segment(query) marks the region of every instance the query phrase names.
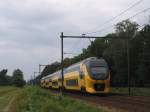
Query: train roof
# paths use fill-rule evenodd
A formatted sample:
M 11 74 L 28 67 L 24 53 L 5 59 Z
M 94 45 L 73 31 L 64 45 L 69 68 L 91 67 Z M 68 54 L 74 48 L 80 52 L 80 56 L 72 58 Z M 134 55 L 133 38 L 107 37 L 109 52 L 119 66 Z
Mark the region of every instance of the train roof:
M 102 58 L 98 59 L 97 57 L 91 57 L 87 58 L 81 61 L 69 66 L 70 67 L 65 68 L 64 70 L 64 72 L 66 68 L 66 70 L 76 66 L 78 66 L 82 63 L 84 63 L 96 60 L 102 60 L 100 61 L 104 62 L 106 61 Z M 60 75 L 61 70 L 60 70 L 58 71 L 57 71 L 42 78 L 43 79 L 45 79 L 54 75 L 56 75 L 56 73 L 59 73 Z
M 106 61 L 102 58 L 98 59 L 97 57 L 90 57 L 88 58 L 87 58 L 79 62 L 69 66 L 69 67 L 66 68 L 66 69 L 74 67 L 80 65 L 82 63 L 90 62 L 91 61 L 97 60 Z
M 46 79 L 53 76 L 57 74 L 60 74 L 61 70 L 57 71 L 53 73 L 43 77 L 42 79 Z

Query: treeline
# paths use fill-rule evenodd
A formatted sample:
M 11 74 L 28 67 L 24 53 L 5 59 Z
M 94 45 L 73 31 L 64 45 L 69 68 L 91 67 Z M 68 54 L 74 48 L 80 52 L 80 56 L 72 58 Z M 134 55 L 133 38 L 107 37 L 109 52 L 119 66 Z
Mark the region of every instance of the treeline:
M 19 87 L 23 87 L 26 83 L 23 77 L 23 72 L 19 69 L 14 70 L 13 74 L 12 75 L 12 76 L 7 75 L 8 70 L 6 69 L 4 69 L 0 71 L 0 86 L 6 86 L 13 85 Z
M 139 26 L 136 22 L 132 22 L 128 20 L 125 20 L 115 25 L 115 33 L 109 34 L 107 35 L 103 38 L 96 39 L 93 41 L 91 43 L 87 48 L 83 49 L 81 54 L 72 58 L 65 58 L 64 61 L 64 67 L 66 67 L 72 64 L 89 57 L 95 56 L 99 58 L 103 58 L 106 59 L 109 65 L 111 72 L 111 85 L 114 86 L 123 86 L 123 87 L 127 86 L 128 79 L 127 52 L 127 48 L 129 48 L 130 65 L 131 83 L 132 86 L 141 87 L 145 86 L 146 87 L 150 87 L 150 25 L 145 25 L 144 28 L 140 29 L 139 30 Z M 61 64 L 59 62 L 55 62 L 47 66 L 46 66 L 41 75 L 36 78 L 38 82 L 39 81 L 41 77 L 45 76 L 54 72 L 61 68 Z

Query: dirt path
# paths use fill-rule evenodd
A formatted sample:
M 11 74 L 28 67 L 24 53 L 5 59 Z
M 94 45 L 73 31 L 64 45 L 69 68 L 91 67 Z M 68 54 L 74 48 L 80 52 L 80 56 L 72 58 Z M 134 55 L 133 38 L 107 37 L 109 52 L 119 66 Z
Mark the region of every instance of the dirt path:
M 2 112 L 10 112 L 10 108 L 12 104 L 15 99 L 15 97 L 12 97 L 7 106 L 3 108 Z
M 13 102 L 15 99 L 18 92 L 19 90 L 20 92 L 20 90 L 14 87 L 8 87 L 8 89 L 1 90 L 0 95 L 0 112 L 12 112 L 10 108 L 12 107 Z

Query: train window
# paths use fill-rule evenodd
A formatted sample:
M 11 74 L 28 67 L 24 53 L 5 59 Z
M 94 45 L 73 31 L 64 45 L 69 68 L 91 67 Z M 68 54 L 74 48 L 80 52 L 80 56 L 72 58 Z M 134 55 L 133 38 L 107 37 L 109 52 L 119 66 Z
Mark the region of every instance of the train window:
M 78 86 L 78 80 L 76 79 L 70 79 L 72 80 L 67 80 L 66 83 L 67 86 Z
M 58 80 L 59 82 L 62 81 L 62 78 L 59 78 Z
M 51 79 L 48 81 L 51 82 Z
M 93 60 L 95 61 L 91 61 L 87 63 L 86 63 L 90 68 L 93 67 L 98 67 L 102 66 L 103 67 L 107 67 L 108 66 L 105 60 L 103 59 L 98 59 L 97 61 Z
M 47 85 L 50 83 L 46 82 L 46 86 Z
M 66 73 L 77 71 L 80 71 L 80 66 L 78 65 L 71 67 L 65 70 Z
M 93 74 L 106 74 L 107 72 L 107 68 L 105 67 L 92 67 L 91 70 Z
M 57 86 L 58 84 L 58 82 L 56 81 L 54 82 L 52 82 L 52 86 Z

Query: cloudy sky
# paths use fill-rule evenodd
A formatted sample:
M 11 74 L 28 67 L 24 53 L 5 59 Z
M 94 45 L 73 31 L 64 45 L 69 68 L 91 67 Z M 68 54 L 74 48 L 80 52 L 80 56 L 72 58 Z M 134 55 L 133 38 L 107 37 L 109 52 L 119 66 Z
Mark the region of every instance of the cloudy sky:
M 29 79 L 33 73 L 33 72 L 38 70 L 38 64 L 46 64 L 51 63 L 55 61 L 60 61 L 60 40 L 59 36 L 62 31 L 67 35 L 80 35 L 85 32 L 99 30 L 108 26 L 113 25 L 118 22 L 129 17 L 134 14 L 146 8 L 150 7 L 150 0 L 143 0 L 141 3 L 110 23 L 103 25 L 103 23 L 115 16 L 124 10 L 131 6 L 139 0 L 0 0 L 0 71 L 4 68 L 8 69 L 10 76 L 14 69 L 19 68 L 24 72 L 25 79 Z M 82 48 L 87 46 L 90 42 L 86 39 L 82 40 L 84 39 L 78 40 L 79 39 L 70 40 L 66 39 L 65 42 L 65 52 L 72 52 L 77 53 L 81 52 Z M 150 12 L 146 12 L 132 19 L 140 24 L 146 23 L 148 20 L 148 15 L 150 15 Z M 104 35 L 108 33 L 113 31 L 113 27 L 110 28 L 92 35 Z M 65 56 L 70 56 L 69 54 Z

